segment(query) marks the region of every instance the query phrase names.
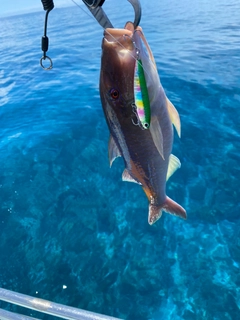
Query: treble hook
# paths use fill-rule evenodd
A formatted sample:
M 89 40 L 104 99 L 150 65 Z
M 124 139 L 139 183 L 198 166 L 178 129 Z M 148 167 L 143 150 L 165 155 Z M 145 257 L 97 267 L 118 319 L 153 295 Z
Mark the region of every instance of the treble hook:
M 40 64 L 43 69 L 48 70 L 52 69 L 53 65 L 52 61 L 50 57 L 46 55 L 46 53 L 48 50 L 49 38 L 48 40 L 47 33 L 47 27 L 48 15 L 50 11 L 54 8 L 54 5 L 53 0 L 41 0 L 44 8 L 44 10 L 46 10 L 45 20 L 44 29 L 44 35 L 42 38 L 42 47 L 43 55 L 41 59 L 40 60 Z M 43 60 L 47 60 L 45 59 L 49 60 L 50 64 L 49 67 L 45 67 L 43 64 Z
M 113 26 L 109 19 L 102 8 L 102 6 L 105 1 L 106 0 L 82 0 L 88 8 L 98 22 L 104 29 L 109 28 L 113 28 Z M 130 2 L 134 9 L 135 14 L 135 18 L 133 23 L 135 30 L 138 25 L 139 25 L 141 18 L 141 8 L 140 1 L 138 0 L 127 0 Z
M 135 103 L 132 103 L 132 111 L 135 116 L 136 116 L 137 122 L 136 121 L 135 123 L 133 118 L 131 119 L 133 124 L 133 125 L 138 126 L 140 126 L 140 121 L 138 116 L 136 107 Z

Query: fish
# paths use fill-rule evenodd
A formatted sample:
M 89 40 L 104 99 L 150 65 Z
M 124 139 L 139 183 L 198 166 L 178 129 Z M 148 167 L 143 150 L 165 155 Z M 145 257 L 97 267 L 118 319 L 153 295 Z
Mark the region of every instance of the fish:
M 117 157 L 123 157 L 125 167 L 121 180 L 140 184 L 149 201 L 148 222 L 151 226 L 161 217 L 163 211 L 182 218 L 187 219 L 186 211 L 183 207 L 166 195 L 166 182 L 169 178 L 181 165 L 179 159 L 171 154 L 173 142 L 173 127 L 174 125 L 180 138 L 181 130 L 180 118 L 176 109 L 167 97 L 161 84 L 155 60 L 149 45 L 140 26 L 136 27 L 129 21 L 123 29 L 105 28 L 102 44 L 100 79 L 100 96 L 103 110 L 110 133 L 108 151 L 110 166 Z M 136 111 L 136 64 L 140 61 L 144 74 L 144 79 L 148 95 L 150 110 L 149 126 L 144 129 Z

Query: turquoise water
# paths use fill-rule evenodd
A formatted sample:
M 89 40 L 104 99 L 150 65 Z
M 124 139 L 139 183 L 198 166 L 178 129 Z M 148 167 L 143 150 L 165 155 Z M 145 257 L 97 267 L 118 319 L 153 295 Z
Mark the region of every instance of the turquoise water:
M 40 42 L 43 31 L 44 12 L 1 18 L 0 41 L 0 204 L 0 287 L 100 313 L 131 320 L 193 319 L 224 320 L 240 318 L 240 228 L 239 160 L 240 138 L 239 132 L 240 114 L 240 28 L 239 21 L 240 3 L 236 1 L 200 1 L 195 4 L 191 1 L 142 1 L 143 15 L 141 24 L 154 53 L 162 83 L 170 99 L 178 109 L 182 122 L 182 139 L 175 136 L 174 153 L 182 161 L 182 166 L 167 183 L 167 194 L 185 207 L 188 213 L 187 221 L 165 214 L 153 227 L 147 224 L 148 202 L 140 186 L 120 181 L 124 162 L 119 158 L 109 170 L 107 147 L 109 135 L 101 107 L 98 88 L 100 65 L 102 30 L 91 18 L 78 7 L 55 9 L 49 15 L 48 35 L 50 40 L 49 55 L 53 60 L 54 68 L 47 72 L 40 68 L 39 61 L 41 54 Z M 122 27 L 133 15 L 130 4 L 106 1 L 105 8 L 116 27 Z M 19 312 L 23 311 L 0 302 L 0 306 Z M 53 319 L 49 316 L 40 316 L 33 312 L 24 312 L 43 319 Z

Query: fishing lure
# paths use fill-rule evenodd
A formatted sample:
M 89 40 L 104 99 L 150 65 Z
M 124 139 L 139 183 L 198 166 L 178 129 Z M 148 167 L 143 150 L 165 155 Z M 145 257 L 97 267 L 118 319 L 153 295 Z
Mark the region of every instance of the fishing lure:
M 134 106 L 135 112 L 134 112 L 138 119 L 138 123 L 137 124 L 141 126 L 140 127 L 144 129 L 148 129 L 150 126 L 151 115 L 149 98 L 144 71 L 142 64 L 142 61 L 139 59 L 136 61 L 134 79 L 134 95 L 135 101 Z

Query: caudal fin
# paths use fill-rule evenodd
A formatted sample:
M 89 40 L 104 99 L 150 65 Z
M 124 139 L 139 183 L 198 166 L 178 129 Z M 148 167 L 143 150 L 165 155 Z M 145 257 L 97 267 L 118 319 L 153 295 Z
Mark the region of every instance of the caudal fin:
M 166 199 L 163 205 L 159 206 L 158 206 L 151 204 L 149 206 L 149 210 L 148 221 L 150 225 L 154 224 L 162 215 L 162 211 L 164 211 L 176 216 L 178 216 L 184 219 L 188 218 L 187 217 L 185 209 L 177 203 L 168 197 L 166 197 Z

